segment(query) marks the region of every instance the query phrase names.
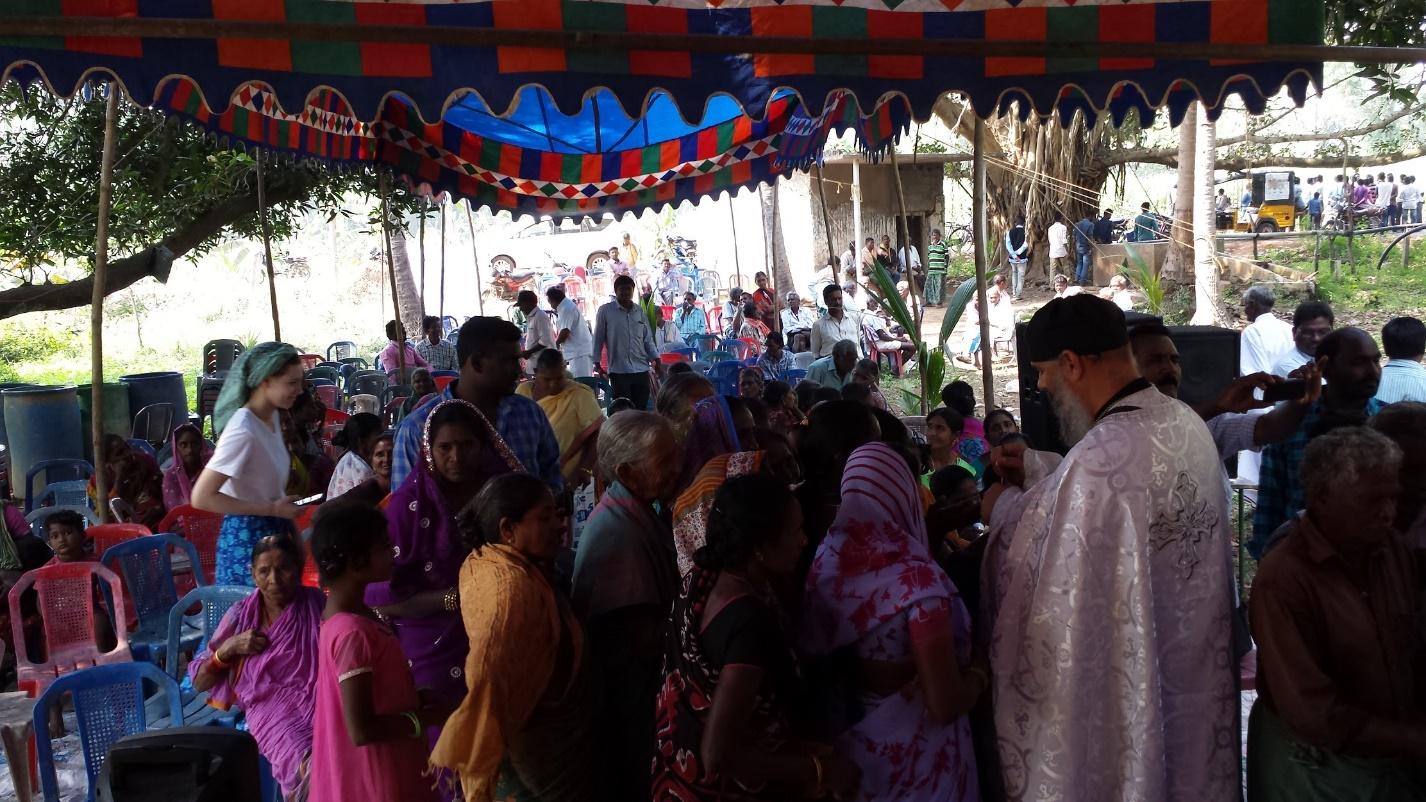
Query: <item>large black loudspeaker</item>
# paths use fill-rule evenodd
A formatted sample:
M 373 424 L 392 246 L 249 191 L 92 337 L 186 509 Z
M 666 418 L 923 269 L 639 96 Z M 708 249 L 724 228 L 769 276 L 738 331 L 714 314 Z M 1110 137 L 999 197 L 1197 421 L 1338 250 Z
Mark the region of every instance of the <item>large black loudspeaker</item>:
M 1207 326 L 1169 326 L 1169 332 L 1179 352 L 1183 378 L 1180 387 L 1180 399 L 1191 406 L 1216 398 L 1239 374 L 1239 334 L 1236 330 Z M 1069 449 L 1061 437 L 1048 397 L 1038 390 L 1038 373 L 1026 358 L 1020 358 L 1019 363 L 1021 429 L 1034 448 L 1064 453 Z M 1030 353 L 1025 338 L 1027 323 L 1017 325 L 1017 352 L 1022 355 Z
M 96 797 L 99 802 L 260 802 L 258 746 L 250 734 L 222 727 L 204 726 L 165 729 L 128 736 L 116 741 L 110 749 L 98 780 Z

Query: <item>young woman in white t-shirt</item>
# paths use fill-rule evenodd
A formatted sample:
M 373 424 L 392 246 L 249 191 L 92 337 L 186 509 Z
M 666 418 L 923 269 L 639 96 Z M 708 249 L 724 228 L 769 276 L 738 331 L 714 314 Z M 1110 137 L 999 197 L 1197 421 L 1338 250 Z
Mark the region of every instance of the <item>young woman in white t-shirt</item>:
M 219 537 L 214 584 L 253 585 L 250 563 L 253 545 L 264 536 L 294 533 L 292 521 L 299 513 L 294 497 L 284 494 L 292 461 L 278 421 L 278 411 L 290 408 L 304 388 L 304 376 L 297 350 L 285 343 L 267 342 L 244 352 L 231 369 L 214 408 L 214 428 L 218 438 L 216 450 L 192 489 L 191 504 L 197 508 L 225 515 Z

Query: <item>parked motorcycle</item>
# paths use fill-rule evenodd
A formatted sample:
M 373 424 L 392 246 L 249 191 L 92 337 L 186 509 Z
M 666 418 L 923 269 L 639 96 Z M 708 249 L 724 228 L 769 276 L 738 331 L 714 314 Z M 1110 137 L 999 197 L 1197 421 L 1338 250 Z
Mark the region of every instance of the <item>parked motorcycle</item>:
M 513 303 L 521 291 L 533 289 L 538 270 L 517 268 L 513 260 L 509 256 L 501 255 L 491 259 L 491 287 L 494 294 L 498 299 Z

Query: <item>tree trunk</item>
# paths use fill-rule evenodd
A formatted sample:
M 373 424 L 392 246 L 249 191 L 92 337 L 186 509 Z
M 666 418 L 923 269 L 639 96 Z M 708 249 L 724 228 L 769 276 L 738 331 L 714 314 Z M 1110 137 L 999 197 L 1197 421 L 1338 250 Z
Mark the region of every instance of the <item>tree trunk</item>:
M 1195 304 L 1191 323 L 1195 325 L 1214 325 L 1217 321 L 1218 273 L 1215 250 L 1215 227 L 1214 186 L 1216 135 L 1215 123 L 1209 119 L 1202 104 L 1194 104 L 1198 107 L 1192 122 L 1185 120 L 1184 125 L 1196 124 L 1195 163 L 1195 202 L 1193 208 L 1193 233 Z
M 771 266 L 773 282 L 779 295 L 784 295 L 789 290 L 796 289 L 791 272 L 782 229 L 782 215 L 777 209 L 779 202 L 778 182 L 773 182 L 759 186 L 763 224 L 768 252 L 768 262 Z M 745 281 L 751 286 L 751 277 L 745 277 Z
M 1184 278 L 1191 272 L 1194 256 L 1193 234 L 1195 221 L 1195 199 L 1199 185 L 1196 179 L 1196 110 L 1199 103 L 1195 102 L 1190 105 L 1184 121 L 1179 127 L 1178 160 L 1172 228 L 1168 252 L 1161 275 L 1178 280 Z
M 1017 216 L 1024 216 L 1031 249 L 1030 275 L 1049 277 L 1047 235 L 1055 210 L 1063 213 L 1070 225 L 1087 214 L 1096 219 L 1099 199 L 1108 176 L 1109 130 L 1107 124 L 1089 128 L 1078 115 L 1067 129 L 1056 119 L 1044 122 L 1033 116 L 1022 122 L 1012 114 L 985 121 L 981 146 L 986 154 L 988 238 L 989 263 L 992 270 L 1003 267 L 1003 239 Z M 968 142 L 974 142 L 974 115 L 948 94 L 933 108 L 936 116 Z
M 392 258 L 395 269 L 398 301 L 403 326 L 409 338 L 421 336 L 421 325 L 423 305 L 412 271 L 404 231 L 397 229 L 392 232 L 391 242 Z

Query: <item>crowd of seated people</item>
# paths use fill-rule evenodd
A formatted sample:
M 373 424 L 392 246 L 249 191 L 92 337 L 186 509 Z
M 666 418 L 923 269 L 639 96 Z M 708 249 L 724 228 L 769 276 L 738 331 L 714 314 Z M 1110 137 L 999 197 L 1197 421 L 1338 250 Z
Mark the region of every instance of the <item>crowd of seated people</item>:
M 311 397 L 281 344 L 265 344 L 237 373 L 215 452 L 191 429 L 176 430 L 167 474 L 116 445 L 104 453 L 115 494 L 149 516 L 148 494 L 225 514 L 218 574 L 253 588 L 188 664 L 188 677 L 218 705 L 240 707 L 287 800 L 764 800 L 1237 799 L 1240 780 L 1229 516 L 1218 416 L 1264 406 L 1238 385 L 1198 411 L 1177 401 L 1177 359 L 1152 360 L 1158 330 L 1130 330 L 1116 305 L 1083 293 L 1050 302 L 1028 322 L 1025 341 L 1068 447 L 1061 455 L 1028 443 L 1010 409 L 980 407 L 970 384 L 951 382 L 925 418 L 899 418 L 855 340 L 838 340 L 795 387 L 761 363 L 744 369 L 731 396 L 693 369 L 668 370 L 646 411 L 618 401 L 604 409 L 555 348 L 537 351 L 525 382 L 521 332 L 507 321 L 474 317 L 456 339 L 459 378 L 415 404 L 392 432 L 375 415 L 352 415 L 334 441 L 341 456 L 322 478 L 324 449 L 312 449 Z M 1268 412 L 1269 430 L 1287 420 L 1304 428 L 1270 436 L 1265 471 L 1288 485 L 1262 491 L 1287 514 L 1262 532 L 1264 557 L 1249 603 L 1260 668 L 1247 762 L 1250 799 L 1414 799 L 1426 789 L 1421 620 L 1426 405 L 1370 403 L 1381 369 L 1369 336 L 1346 328 L 1322 340 L 1304 374 L 1323 413 Z M 52 515 L 46 552 L 59 561 L 92 560 L 79 515 Z M 45 560 L 7 508 L 0 569 L 13 572 Z M 295 494 L 326 493 L 305 536 L 296 532 Z M 305 561 L 313 560 L 323 589 L 301 586 Z M 575 498 L 588 491 L 596 499 L 579 527 Z M 1132 756 L 1092 746 L 1136 738 Z M 1093 719 L 1127 709 L 1147 711 L 1132 720 Z

